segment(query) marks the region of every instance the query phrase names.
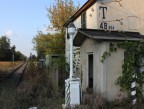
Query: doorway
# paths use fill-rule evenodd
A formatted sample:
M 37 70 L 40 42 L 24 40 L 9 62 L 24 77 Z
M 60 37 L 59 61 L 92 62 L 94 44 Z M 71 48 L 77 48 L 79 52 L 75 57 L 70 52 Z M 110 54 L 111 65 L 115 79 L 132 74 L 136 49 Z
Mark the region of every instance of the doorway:
M 88 80 L 89 78 L 88 83 L 90 84 L 88 84 L 90 89 L 93 89 L 93 54 L 89 54 L 91 55 L 88 55 Z

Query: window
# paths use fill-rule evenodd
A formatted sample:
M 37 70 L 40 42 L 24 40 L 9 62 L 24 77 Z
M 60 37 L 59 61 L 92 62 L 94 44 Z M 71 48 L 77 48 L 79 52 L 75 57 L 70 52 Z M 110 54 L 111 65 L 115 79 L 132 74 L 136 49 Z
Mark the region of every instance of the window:
M 86 12 L 83 12 L 81 16 L 81 28 L 86 29 Z

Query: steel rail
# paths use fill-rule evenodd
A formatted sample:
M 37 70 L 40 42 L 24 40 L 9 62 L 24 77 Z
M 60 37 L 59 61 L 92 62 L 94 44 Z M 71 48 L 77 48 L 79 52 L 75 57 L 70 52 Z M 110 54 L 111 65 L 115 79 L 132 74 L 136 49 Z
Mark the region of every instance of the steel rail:
M 9 71 L 8 74 L 7 74 L 4 76 L 0 78 L 0 82 L 1 81 L 8 78 L 12 76 L 14 72 L 24 65 L 26 62 L 25 62 L 21 64 L 17 67 Z
M 19 73 L 19 74 L 16 81 L 15 87 L 17 87 L 21 81 L 22 78 L 24 73 L 27 66 L 27 63 L 29 62 L 27 62 L 22 65 L 24 66 L 22 70 L 21 69 L 21 73 Z

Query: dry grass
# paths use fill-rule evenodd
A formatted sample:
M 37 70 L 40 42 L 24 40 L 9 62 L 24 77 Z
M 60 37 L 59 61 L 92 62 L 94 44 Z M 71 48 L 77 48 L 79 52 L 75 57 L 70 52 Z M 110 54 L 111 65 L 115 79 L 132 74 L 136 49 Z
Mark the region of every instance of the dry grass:
M 23 63 L 19 61 L 17 62 L 0 62 L 0 72 L 4 72 L 8 70 L 9 69 L 11 69 L 21 63 Z
M 22 83 L 15 89 L 6 88 L 5 85 L 5 81 L 3 85 L 4 87 L 3 89 L 1 82 L 0 85 L 0 109 L 27 109 L 30 107 L 36 106 L 37 107 L 41 109 L 61 109 L 61 105 L 64 103 L 64 99 L 62 96 L 61 91 L 58 90 L 57 92 L 53 90 L 51 79 L 47 70 L 41 70 L 36 67 L 33 63 L 29 63 L 27 71 L 24 75 L 23 78 Z
M 74 108 L 66 108 L 69 109 L 144 109 L 144 102 L 141 98 L 137 99 L 137 104 L 134 106 L 132 105 L 131 100 L 130 98 L 125 98 L 117 100 L 119 99 L 117 99 L 113 101 L 109 101 L 100 94 L 84 94 L 82 103 L 80 104 L 82 105 L 77 106 Z
M 47 70 L 42 70 L 38 68 L 32 63 L 30 63 L 27 71 L 24 76 L 24 79 L 21 85 L 18 87 L 17 92 L 17 96 L 16 96 L 19 106 L 20 109 L 25 109 L 29 107 L 35 106 L 42 109 L 61 109 L 61 105 L 64 101 L 64 98 L 62 98 L 62 95 L 60 91 L 54 91 L 53 89 L 52 82 L 50 74 Z

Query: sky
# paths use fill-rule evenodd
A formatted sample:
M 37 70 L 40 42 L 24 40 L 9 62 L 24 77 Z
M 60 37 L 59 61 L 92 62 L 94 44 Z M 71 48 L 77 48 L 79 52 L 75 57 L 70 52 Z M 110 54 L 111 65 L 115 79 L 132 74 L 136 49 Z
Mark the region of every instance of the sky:
M 11 42 L 11 46 L 14 45 L 16 46 L 16 50 L 21 52 L 22 53 L 26 56 L 30 56 L 30 53 L 36 55 L 36 53 L 33 49 L 33 45 L 32 41 L 33 37 L 37 34 L 37 31 L 41 31 L 46 32 L 46 30 L 45 26 L 51 25 L 47 16 L 47 12 L 46 7 L 49 7 L 53 4 L 54 0 L 0 0 L 0 37 L 4 35 L 8 36 Z M 76 6 L 79 1 L 80 5 L 81 6 L 88 0 L 73 0 L 73 1 Z

